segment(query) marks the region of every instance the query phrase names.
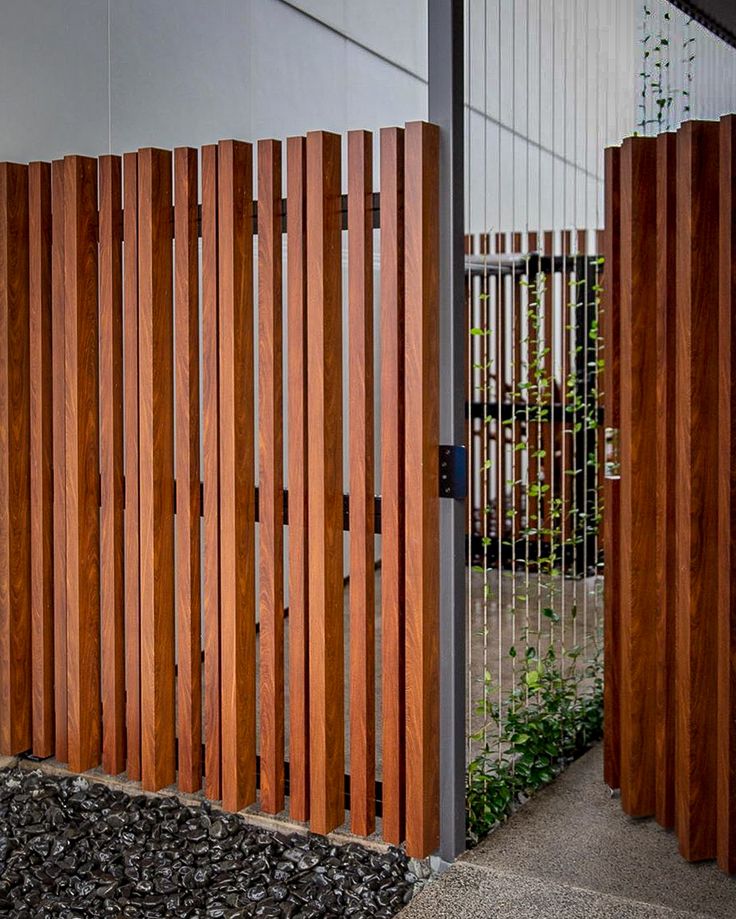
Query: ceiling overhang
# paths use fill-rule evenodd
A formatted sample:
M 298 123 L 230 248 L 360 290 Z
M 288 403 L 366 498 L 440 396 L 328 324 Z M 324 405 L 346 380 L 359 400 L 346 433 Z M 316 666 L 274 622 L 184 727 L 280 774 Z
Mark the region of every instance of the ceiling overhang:
M 732 0 L 698 0 L 694 3 L 687 0 L 670 0 L 674 6 L 680 9 L 730 45 L 736 47 L 736 2 Z

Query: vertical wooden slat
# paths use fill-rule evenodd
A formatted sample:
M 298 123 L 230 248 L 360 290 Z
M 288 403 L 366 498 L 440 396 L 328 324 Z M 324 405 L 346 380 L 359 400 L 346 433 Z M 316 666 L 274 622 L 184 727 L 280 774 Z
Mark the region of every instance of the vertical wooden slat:
M 718 524 L 718 484 L 715 472 L 718 443 L 718 363 L 714 356 L 713 327 L 717 320 L 718 274 L 713 269 L 712 257 L 718 245 L 718 170 L 713 167 L 718 155 L 718 127 L 716 123 L 690 122 L 681 127 L 677 137 L 677 337 L 676 350 L 677 422 L 675 443 L 677 544 L 676 681 L 677 734 L 675 747 L 676 795 L 676 823 L 682 855 L 693 861 L 716 855 L 717 774 L 714 738 L 717 730 L 717 672 L 715 651 L 718 639 L 717 596 L 719 555 L 715 535 Z M 651 656 L 644 665 L 651 667 Z
M 537 290 L 537 276 L 529 276 L 529 261 L 526 262 L 528 306 L 523 313 L 525 320 L 525 333 L 527 345 L 526 374 L 527 387 L 526 392 L 527 401 L 535 407 L 532 412 L 527 411 L 526 431 L 527 447 L 527 480 L 526 509 L 523 523 L 526 542 L 525 557 L 529 557 L 529 542 L 538 540 L 538 536 L 530 534 L 529 530 L 538 531 L 540 524 L 541 503 L 538 487 L 540 483 L 540 470 L 541 428 L 538 418 L 540 399 L 539 379 L 541 375 L 540 358 L 541 299 Z M 529 232 L 527 239 L 527 254 L 532 255 L 538 252 L 537 233 Z
M 404 130 L 399 128 L 382 129 L 380 136 L 381 174 L 381 421 L 382 567 L 381 571 L 382 623 L 382 709 L 383 727 L 382 746 L 383 836 L 387 842 L 397 845 L 404 839 L 406 802 L 405 649 L 405 510 L 403 500 L 405 471 L 404 456 L 404 161 Z
M 199 358 L 198 177 L 197 150 L 192 148 L 178 148 L 175 152 L 175 325 L 176 470 L 177 492 L 176 522 L 177 624 L 177 656 L 178 668 L 177 691 L 178 783 L 181 791 L 194 792 L 201 787 L 202 716 L 201 651 L 201 578 L 200 517 Z
M 67 602 L 68 726 L 68 761 L 72 771 L 81 772 L 99 764 L 101 735 L 99 551 L 98 341 L 97 270 L 98 266 L 97 163 L 91 158 L 72 156 L 65 158 L 65 329 Z
M 309 820 L 309 706 L 308 589 L 309 585 L 307 503 L 308 461 L 307 430 L 307 277 L 306 254 L 306 143 L 304 137 L 290 137 L 287 142 L 287 190 L 288 388 L 289 592 L 289 612 L 288 621 L 290 704 L 289 756 L 290 764 L 290 814 L 293 820 Z
M 33 753 L 43 757 L 52 755 L 55 746 L 54 675 L 53 539 L 52 418 L 51 216 L 51 166 L 47 163 L 32 163 L 29 168 L 29 231 L 30 391 L 31 581 Z
M 342 410 L 341 221 L 340 216 L 341 166 L 341 137 L 325 132 L 310 132 L 307 137 L 307 227 L 308 365 L 309 561 L 310 795 L 311 829 L 326 834 L 344 821 L 344 700 L 343 649 Z
M 407 805 L 406 828 L 407 852 L 414 857 L 425 857 L 437 847 L 439 831 L 439 640 L 439 481 L 438 458 L 439 420 L 439 344 L 438 331 L 439 297 L 438 259 L 439 239 L 439 131 L 435 125 L 416 122 L 406 126 L 406 195 L 405 199 L 406 265 L 406 471 L 405 490 L 406 536 L 406 659 Z
M 217 145 L 209 145 L 202 148 L 202 412 L 204 551 L 203 578 L 204 630 L 204 682 L 205 792 L 209 798 L 219 799 L 221 791 L 220 637 L 219 458 L 218 307 L 218 238 Z
M 4 163 L 0 165 L 0 753 L 19 754 L 32 744 L 31 713 L 30 468 L 29 314 L 28 269 L 28 172 L 26 166 Z
M 656 695 L 655 670 L 650 663 L 657 657 L 656 597 L 656 507 L 652 497 L 656 492 L 656 323 L 656 141 L 651 138 L 636 138 L 625 141 L 621 151 L 621 283 L 620 298 L 621 448 L 621 481 L 620 504 L 622 538 L 619 546 L 620 567 L 621 671 L 620 693 L 621 715 L 621 796 L 623 809 L 633 816 L 645 816 L 654 812 Z
M 542 448 L 544 452 L 541 465 L 544 494 L 542 502 L 543 526 L 545 542 L 549 540 L 553 524 L 552 511 L 552 491 L 554 479 L 554 426 L 552 420 L 555 398 L 555 386 L 553 360 L 554 353 L 555 275 L 553 263 L 546 273 L 544 282 L 545 288 L 544 293 L 543 346 L 542 373 L 547 386 L 542 397 L 545 409 L 542 431 Z M 546 231 L 543 235 L 543 254 L 553 259 L 555 246 L 554 241 L 554 232 Z
M 523 381 L 522 348 L 524 321 L 521 292 L 522 268 L 514 267 L 511 274 L 511 324 L 513 340 L 513 364 L 511 382 L 511 399 L 515 406 L 523 401 L 523 392 L 521 385 Z M 515 449 L 517 444 L 521 443 L 526 433 L 526 428 L 514 408 L 513 422 L 508 426 L 512 445 L 511 472 L 513 479 L 512 483 L 511 528 L 514 547 L 521 537 L 523 520 L 522 513 L 522 463 L 521 452 Z M 522 252 L 522 234 L 517 232 L 510 235 L 510 251 L 517 255 Z M 514 552 L 519 551 L 517 546 Z
M 157 789 L 174 782 L 176 771 L 175 752 L 174 537 L 173 420 L 173 345 L 171 208 L 171 152 L 147 148 L 138 152 L 139 295 L 140 579 L 141 749 L 142 783 L 146 789 Z
M 125 661 L 124 632 L 124 531 L 123 426 L 122 263 L 121 163 L 119 157 L 103 156 L 99 162 L 100 187 L 99 244 L 100 297 L 99 310 L 100 411 L 101 533 L 100 562 L 100 595 L 102 638 L 102 706 L 103 718 L 102 759 L 103 767 L 110 775 L 125 771 Z
M 658 633 L 656 679 L 656 816 L 659 823 L 668 829 L 674 825 L 675 652 L 675 558 L 677 530 L 674 509 L 676 485 L 672 460 L 672 449 L 675 442 L 676 396 L 675 375 L 676 265 L 675 211 L 676 205 L 675 134 L 667 132 L 657 138 L 657 169 L 656 360 L 657 364 L 656 457 L 657 480 L 656 493 L 657 517 L 656 572 Z
M 496 317 L 497 339 L 495 361 L 498 369 L 497 392 L 497 422 L 496 426 L 497 444 L 497 484 L 496 523 L 500 557 L 504 557 L 508 543 L 505 537 L 507 525 L 509 464 L 507 450 L 510 424 L 504 422 L 501 405 L 508 402 L 510 390 L 509 377 L 511 366 L 508 343 L 508 300 L 506 280 L 499 267 L 496 273 L 497 295 Z M 494 238 L 495 250 L 496 254 L 504 254 L 508 251 L 505 233 L 495 233 Z
M 67 615 L 66 592 L 66 460 L 65 427 L 65 336 L 64 177 L 64 161 L 59 159 L 52 164 L 52 393 L 53 461 L 53 549 L 54 637 L 55 757 L 65 763 L 68 757 L 67 729 L 68 725 L 67 690 Z
M 124 514 L 125 616 L 126 743 L 128 778 L 138 781 L 141 777 L 140 623 L 139 498 L 139 399 L 138 385 L 139 363 L 138 320 L 138 158 L 136 153 L 128 153 L 123 156 L 124 234 L 123 290 L 124 296 L 123 331 L 124 373 L 124 408 L 125 508 Z
M 719 518 L 718 541 L 719 552 L 718 637 L 718 726 L 717 730 L 718 762 L 718 789 L 717 857 L 721 869 L 736 874 L 736 595 L 732 582 L 736 568 L 736 522 L 734 518 L 736 486 L 736 427 L 733 416 L 736 394 L 736 264 L 736 117 L 731 115 L 720 120 L 720 181 L 719 298 L 719 486 Z
M 372 134 L 364 131 L 353 131 L 348 136 L 349 337 L 350 575 L 350 720 L 351 828 L 355 834 L 366 836 L 375 831 L 375 579 L 374 524 L 374 443 L 373 303 Z
M 225 808 L 236 812 L 256 799 L 255 616 L 255 491 L 253 331 L 252 145 L 234 141 L 221 141 L 218 146 L 219 374 L 220 519 L 220 613 L 222 800 Z
M 605 562 L 604 619 L 604 653 L 605 669 L 604 692 L 604 780 L 612 789 L 620 788 L 620 570 L 617 560 L 620 536 L 620 482 L 619 478 L 607 477 L 604 485 L 603 545 Z M 620 319 L 620 148 L 608 148 L 605 152 L 605 228 L 604 277 L 602 294 L 604 339 L 604 407 L 606 427 L 617 432 L 620 425 Z M 553 299 L 550 292 L 546 304 L 551 304 Z
M 569 409 L 570 403 L 574 398 L 574 389 L 569 386 L 571 372 L 574 368 L 571 364 L 572 301 L 577 289 L 571 288 L 572 252 L 572 232 L 564 229 L 561 233 L 561 251 L 563 269 L 561 273 L 561 306 L 558 318 L 560 341 L 560 398 L 563 408 L 556 434 L 557 444 L 556 448 L 559 452 L 558 485 L 555 496 L 560 503 L 559 525 L 560 550 L 565 568 L 572 561 L 575 551 L 571 537 L 574 523 L 571 518 L 574 476 L 567 474 L 575 469 L 575 443 L 573 435 L 574 417 Z
M 284 806 L 284 648 L 283 535 L 283 420 L 282 319 L 281 146 L 278 141 L 266 140 L 258 144 L 258 254 L 259 328 L 259 461 L 260 605 L 260 796 L 262 810 L 277 814 Z

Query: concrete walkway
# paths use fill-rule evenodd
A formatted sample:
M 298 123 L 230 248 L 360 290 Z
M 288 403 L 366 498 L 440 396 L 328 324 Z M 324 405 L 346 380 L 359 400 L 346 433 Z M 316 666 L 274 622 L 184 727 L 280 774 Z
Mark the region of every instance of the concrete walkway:
M 627 818 L 602 781 L 602 750 L 598 746 L 571 766 L 554 784 L 542 791 L 506 824 L 429 886 L 400 914 L 400 919 L 496 919 L 609 919 L 712 919 L 736 919 L 736 880 L 723 875 L 712 863 L 690 865 L 679 857 L 675 836 L 661 829 L 654 821 Z

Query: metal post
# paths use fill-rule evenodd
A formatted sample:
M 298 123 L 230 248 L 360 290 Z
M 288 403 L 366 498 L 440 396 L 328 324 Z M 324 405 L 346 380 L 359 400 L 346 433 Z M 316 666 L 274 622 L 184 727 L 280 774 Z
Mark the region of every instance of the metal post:
M 441 375 L 440 440 L 443 444 L 462 445 L 465 439 L 465 354 L 463 210 L 464 170 L 463 139 L 463 41 L 464 0 L 428 0 L 429 120 L 440 126 L 440 371 Z M 450 863 L 465 847 L 465 571 L 465 502 L 458 499 L 442 499 L 440 518 L 441 597 L 440 602 L 440 860 Z

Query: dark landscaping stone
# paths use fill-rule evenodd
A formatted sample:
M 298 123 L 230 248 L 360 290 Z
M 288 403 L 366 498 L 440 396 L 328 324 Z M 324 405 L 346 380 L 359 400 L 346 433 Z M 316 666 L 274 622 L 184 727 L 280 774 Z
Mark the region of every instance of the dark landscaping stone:
M 93 919 L 100 916 L 145 919 L 176 916 L 182 919 L 339 919 L 391 919 L 411 898 L 415 887 L 429 875 L 424 865 L 408 859 L 399 849 L 378 854 L 353 843 L 338 847 L 322 836 L 269 832 L 253 827 L 236 815 L 217 813 L 208 803 L 200 807 L 186 805 L 173 798 L 126 794 L 81 777 L 51 777 L 39 771 L 0 770 L 0 915 L 38 919 Z

